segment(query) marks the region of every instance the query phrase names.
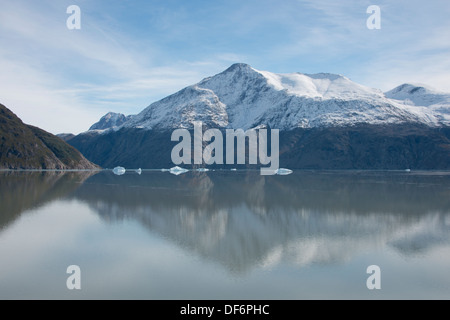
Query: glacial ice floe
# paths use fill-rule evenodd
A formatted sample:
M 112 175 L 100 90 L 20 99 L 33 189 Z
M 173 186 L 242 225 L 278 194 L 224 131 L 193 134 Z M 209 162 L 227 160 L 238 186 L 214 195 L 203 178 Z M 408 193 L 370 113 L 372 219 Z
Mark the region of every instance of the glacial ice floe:
M 115 167 L 113 170 L 113 173 L 117 175 L 121 175 L 125 174 L 126 170 L 125 168 L 118 166 L 119 167 Z
M 276 174 L 279 175 L 288 175 L 292 173 L 293 173 L 293 171 L 289 169 L 284 168 L 280 168 L 276 170 Z
M 169 171 L 171 174 L 178 175 L 188 172 L 189 170 L 176 166 L 172 168 Z

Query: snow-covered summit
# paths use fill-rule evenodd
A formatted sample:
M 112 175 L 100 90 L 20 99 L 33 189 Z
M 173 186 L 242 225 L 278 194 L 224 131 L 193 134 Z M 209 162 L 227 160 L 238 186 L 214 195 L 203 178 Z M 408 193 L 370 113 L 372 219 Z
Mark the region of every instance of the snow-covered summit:
M 418 106 L 445 105 L 450 105 L 450 94 L 441 92 L 424 85 L 417 85 L 405 83 L 385 93 L 386 97 L 392 99 L 406 101 L 411 104 Z
M 385 93 L 386 97 L 400 101 L 404 104 L 427 107 L 428 111 L 433 113 L 438 118 L 441 123 L 450 124 L 450 94 L 438 91 L 425 85 L 418 85 L 406 83 L 399 86 Z
M 96 130 L 103 130 L 118 127 L 120 126 L 128 120 L 130 119 L 130 116 L 124 116 L 126 115 L 119 113 L 109 112 L 101 118 L 98 122 L 92 125 L 89 129 L 89 131 Z
M 413 122 L 435 126 L 440 124 L 444 118 L 438 116 L 436 112 L 428 108 L 414 105 L 391 99 L 381 91 L 360 85 L 341 75 L 324 73 L 312 74 L 293 73 L 281 74 L 257 70 L 246 64 L 239 63 L 214 76 L 206 78 L 199 82 L 150 105 L 140 113 L 124 123 L 121 127 L 132 128 L 157 129 L 192 128 L 192 121 L 201 121 L 209 127 L 248 129 L 260 125 L 264 125 L 283 130 L 287 130 L 300 127 L 344 126 L 362 123 L 379 124 Z

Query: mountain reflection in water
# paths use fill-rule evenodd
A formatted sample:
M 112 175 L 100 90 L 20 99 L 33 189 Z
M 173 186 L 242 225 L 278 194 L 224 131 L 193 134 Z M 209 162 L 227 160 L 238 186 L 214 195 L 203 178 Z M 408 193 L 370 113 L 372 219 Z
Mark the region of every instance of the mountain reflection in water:
M 331 264 L 345 262 L 358 253 L 390 247 L 405 256 L 416 256 L 440 244 L 450 244 L 450 177 L 449 173 L 353 172 L 297 172 L 288 176 L 260 176 L 258 172 L 191 172 L 178 176 L 159 172 L 145 171 L 140 175 L 129 172 L 122 176 L 117 176 L 108 171 L 97 173 L 1 173 L 0 181 L 2 214 L 0 218 L 0 230 L 8 227 L 23 211 L 55 199 L 77 200 L 86 204 L 107 223 L 119 223 L 125 220 L 137 221 L 149 231 L 206 260 L 217 262 L 232 274 L 246 274 L 256 267 L 270 267 L 282 262 L 303 266 L 314 264 Z

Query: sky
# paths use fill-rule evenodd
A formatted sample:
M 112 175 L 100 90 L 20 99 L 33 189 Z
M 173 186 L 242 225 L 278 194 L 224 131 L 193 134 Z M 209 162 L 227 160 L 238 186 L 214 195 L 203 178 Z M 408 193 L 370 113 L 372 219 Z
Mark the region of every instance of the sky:
M 117 1 L 95 0 L 0 0 L 0 102 L 26 122 L 53 133 L 82 133 L 109 111 L 135 115 L 152 103 L 185 87 L 221 72 L 236 62 L 247 63 L 256 69 L 280 73 L 315 73 L 324 72 L 341 74 L 360 84 L 386 91 L 404 83 L 422 83 L 444 92 L 450 92 L 450 2 L 446 0 L 369 0 L 244 0 L 188 0 L 123 0 Z M 370 5 L 379 5 L 381 29 L 368 29 L 366 23 L 371 14 L 366 12 Z M 73 13 L 66 10 L 71 4 L 80 7 L 80 29 L 69 29 L 66 23 Z

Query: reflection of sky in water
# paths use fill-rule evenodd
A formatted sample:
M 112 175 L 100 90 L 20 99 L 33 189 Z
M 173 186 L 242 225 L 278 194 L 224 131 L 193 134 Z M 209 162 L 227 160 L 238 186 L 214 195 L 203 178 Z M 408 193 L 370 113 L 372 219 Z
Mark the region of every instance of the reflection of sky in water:
M 162 173 L 128 174 L 118 177 L 108 172 L 91 176 L 30 174 L 18 177 L 2 176 L 0 181 L 2 213 L 0 235 L 0 298 L 84 298 L 209 299 L 402 298 L 449 298 L 450 281 L 446 273 L 450 266 L 450 175 L 425 176 L 396 174 L 392 177 L 380 174 L 304 173 L 281 177 L 262 177 L 257 174 L 230 173 L 189 174 L 177 177 Z M 82 290 L 77 292 L 68 291 L 65 286 L 67 265 L 78 264 L 82 271 Z M 372 264 L 380 265 L 382 272 L 382 290 L 377 292 L 367 290 L 365 268 Z

